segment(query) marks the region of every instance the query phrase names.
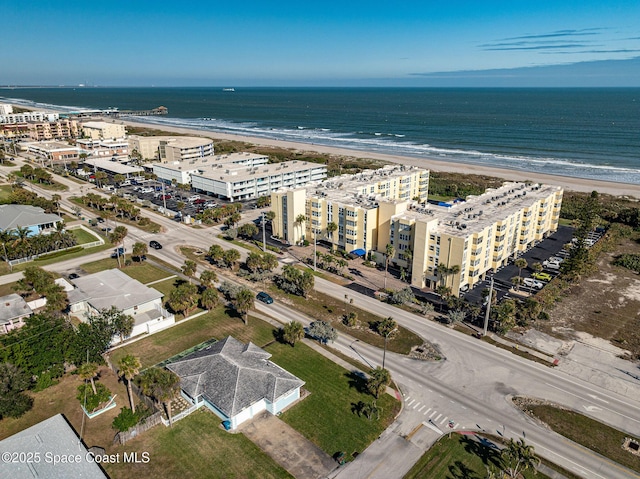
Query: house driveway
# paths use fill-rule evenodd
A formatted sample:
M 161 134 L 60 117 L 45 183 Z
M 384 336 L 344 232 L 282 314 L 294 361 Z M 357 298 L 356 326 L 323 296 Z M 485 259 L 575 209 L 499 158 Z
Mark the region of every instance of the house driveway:
M 265 412 L 238 427 L 238 431 L 245 435 L 281 466 L 297 479 L 316 479 L 325 477 L 339 465 L 328 455 L 292 428 L 277 417 Z

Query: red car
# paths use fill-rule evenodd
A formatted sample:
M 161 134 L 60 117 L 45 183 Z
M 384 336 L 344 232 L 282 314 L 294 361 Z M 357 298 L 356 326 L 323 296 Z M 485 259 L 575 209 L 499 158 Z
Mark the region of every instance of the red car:
M 207 200 L 203 199 L 198 199 L 194 201 L 194 204 L 203 204 L 207 202 Z
M 164 194 L 166 195 L 162 195 L 161 194 L 160 199 L 165 200 L 170 199 L 173 197 L 169 194 Z

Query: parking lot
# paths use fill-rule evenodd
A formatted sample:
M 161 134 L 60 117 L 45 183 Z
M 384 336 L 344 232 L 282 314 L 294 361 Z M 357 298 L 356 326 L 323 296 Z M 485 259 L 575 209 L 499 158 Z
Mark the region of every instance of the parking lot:
M 534 272 L 531 266 L 535 263 L 543 264 L 552 257 L 564 259 L 568 256 L 568 252 L 563 249 L 564 245 L 571 242 L 573 237 L 573 227 L 560 226 L 556 232 L 524 253 L 520 257 L 527 261 L 528 267 L 522 270 L 521 278 L 532 278 Z M 494 281 L 494 288 L 497 292 L 498 301 L 510 297 L 509 290 L 513 287 L 512 278 L 518 276 L 519 272 L 512 259 L 509 264 L 498 270 L 493 275 L 488 274 L 485 280 L 478 283 L 462 296 L 471 303 L 478 303 L 482 301 L 482 291 L 489 288 L 492 275 Z M 604 231 L 593 231 L 587 238 L 586 246 L 590 247 L 603 236 Z M 559 274 L 559 268 L 546 267 L 542 270 L 552 278 Z M 519 289 L 527 293 L 535 292 L 537 288 L 521 285 Z M 540 281 L 544 285 L 547 281 Z

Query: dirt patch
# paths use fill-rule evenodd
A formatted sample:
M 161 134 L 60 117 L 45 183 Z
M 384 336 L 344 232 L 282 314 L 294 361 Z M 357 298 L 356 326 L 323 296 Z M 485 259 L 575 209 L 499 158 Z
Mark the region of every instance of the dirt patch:
M 550 312 L 550 322 L 538 324 L 537 328 L 555 336 L 565 339 L 573 339 L 577 337 L 576 332 L 587 333 L 596 338 L 603 338 L 618 347 L 628 351 L 632 357 L 640 358 L 640 277 L 632 271 L 612 264 L 615 257 L 623 253 L 640 253 L 640 244 L 634 239 L 622 239 L 614 252 L 603 252 L 597 262 L 596 272 L 589 277 L 583 279 L 579 285 L 573 288 L 569 296 L 561 300 Z M 584 340 L 587 336 L 581 335 L 580 339 Z
M 337 463 L 329 456 L 295 430 L 278 418 L 264 411 L 258 416 L 240 426 L 239 430 L 259 447 L 277 463 L 284 468 L 296 478 L 307 479 L 314 479 L 327 476 L 331 471 L 337 467 Z

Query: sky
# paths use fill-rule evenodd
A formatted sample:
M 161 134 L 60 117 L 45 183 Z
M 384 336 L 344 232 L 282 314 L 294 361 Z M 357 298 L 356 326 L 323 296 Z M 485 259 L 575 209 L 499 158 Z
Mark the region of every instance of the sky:
M 3 46 L 0 50 L 0 85 L 185 86 L 631 86 L 640 86 L 640 1 L 612 0 L 445 1 L 439 0 L 369 1 L 351 0 L 241 1 L 137 0 L 103 2 L 85 1 L 0 0 L 0 12 Z

